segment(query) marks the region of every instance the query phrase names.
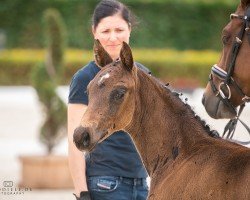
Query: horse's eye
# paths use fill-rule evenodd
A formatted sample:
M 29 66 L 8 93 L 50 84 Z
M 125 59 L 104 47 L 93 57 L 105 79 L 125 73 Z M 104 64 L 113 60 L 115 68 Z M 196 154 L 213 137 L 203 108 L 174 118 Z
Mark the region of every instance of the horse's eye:
M 113 91 L 112 91 L 111 95 L 111 99 L 115 101 L 118 101 L 123 99 L 125 95 L 126 91 L 126 89 L 124 88 L 120 88 L 118 89 L 117 89 Z
M 223 45 L 226 45 L 230 43 L 230 39 L 231 39 L 230 35 L 225 35 L 222 37 L 222 41 Z

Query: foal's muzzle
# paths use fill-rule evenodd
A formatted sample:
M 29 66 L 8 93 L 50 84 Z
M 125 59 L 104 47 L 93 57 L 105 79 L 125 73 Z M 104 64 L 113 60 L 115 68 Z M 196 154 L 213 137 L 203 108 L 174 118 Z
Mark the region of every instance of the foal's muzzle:
M 84 150 L 88 150 L 90 148 L 91 142 L 90 132 L 89 128 L 84 128 L 86 127 L 79 126 L 79 127 L 75 129 L 73 136 L 73 140 L 77 148 L 82 151 Z
M 75 129 L 73 136 L 73 140 L 77 148 L 81 151 L 89 151 L 93 150 L 96 145 L 106 139 L 109 135 L 107 130 L 99 130 L 97 129 L 92 126 L 87 127 L 79 126 L 79 127 Z

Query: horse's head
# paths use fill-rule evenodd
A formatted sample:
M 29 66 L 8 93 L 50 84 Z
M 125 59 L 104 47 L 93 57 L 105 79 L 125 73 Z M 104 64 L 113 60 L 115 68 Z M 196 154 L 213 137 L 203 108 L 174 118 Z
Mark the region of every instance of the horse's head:
M 235 13 L 230 16 L 231 20 L 222 31 L 223 51 L 219 63 L 213 66 L 209 78 L 209 82 L 205 90 L 202 102 L 208 114 L 214 118 L 234 118 L 237 114 L 237 106 L 249 101 L 250 89 L 250 55 L 249 57 L 250 49 L 250 0 L 241 0 L 241 3 L 238 7 Z
M 82 118 L 80 126 L 75 131 L 73 136 L 75 144 L 79 150 L 91 150 L 98 143 L 102 141 L 109 136 L 115 131 L 124 129 L 131 121 L 135 108 L 136 68 L 134 65 L 132 54 L 130 47 L 124 41 L 120 54 L 120 60 L 113 61 L 111 58 L 101 45 L 99 41 L 95 41 L 94 50 L 96 60 L 96 64 L 102 69 L 89 84 L 88 87 L 88 94 L 89 102 L 88 107 Z

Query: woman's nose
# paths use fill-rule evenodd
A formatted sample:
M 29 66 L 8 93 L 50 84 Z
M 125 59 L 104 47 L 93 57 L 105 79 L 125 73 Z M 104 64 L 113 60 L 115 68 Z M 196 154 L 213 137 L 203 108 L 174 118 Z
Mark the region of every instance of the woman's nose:
M 110 41 L 114 41 L 117 40 L 117 34 L 115 32 L 111 32 L 110 35 L 109 41 L 110 39 Z

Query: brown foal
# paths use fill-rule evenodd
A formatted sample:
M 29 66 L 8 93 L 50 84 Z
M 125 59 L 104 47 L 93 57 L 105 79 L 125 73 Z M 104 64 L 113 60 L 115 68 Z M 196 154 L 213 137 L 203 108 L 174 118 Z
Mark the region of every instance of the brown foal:
M 100 142 L 109 136 L 115 131 L 120 130 L 124 130 L 130 134 L 134 142 L 146 168 L 151 178 L 150 192 L 148 198 L 150 200 L 203 200 L 207 199 L 230 200 L 250 200 L 250 149 L 222 139 L 213 134 L 209 129 L 192 110 L 189 105 L 184 104 L 177 94 L 172 92 L 155 78 L 145 73 L 136 67 L 134 65 L 132 54 L 129 46 L 124 42 L 120 54 L 120 60 L 113 61 L 98 41 L 96 41 L 94 49 L 96 57 L 96 62 L 102 69 L 90 83 L 88 89 L 89 105 L 82 119 L 80 127 L 75 130 L 74 137 L 74 141 L 78 149 L 86 151 L 91 151 Z

